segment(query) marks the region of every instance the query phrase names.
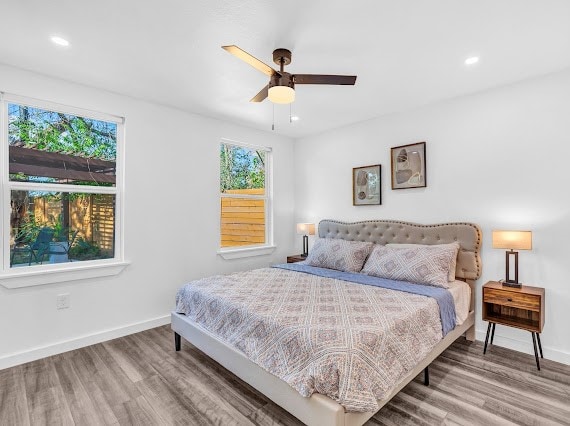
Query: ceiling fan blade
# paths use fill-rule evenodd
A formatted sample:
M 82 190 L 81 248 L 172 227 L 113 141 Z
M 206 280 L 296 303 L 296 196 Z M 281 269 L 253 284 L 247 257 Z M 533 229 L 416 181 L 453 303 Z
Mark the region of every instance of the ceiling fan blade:
M 307 74 L 294 74 L 294 84 L 317 84 L 340 85 L 354 85 L 356 80 L 357 76 L 335 75 L 329 75 Z
M 269 85 L 266 85 L 263 89 L 250 100 L 250 102 L 261 102 L 267 98 L 268 96 L 268 89 Z
M 222 46 L 223 49 L 244 61 L 265 74 L 271 76 L 278 72 L 271 67 L 248 53 L 237 46 L 233 45 L 228 46 Z

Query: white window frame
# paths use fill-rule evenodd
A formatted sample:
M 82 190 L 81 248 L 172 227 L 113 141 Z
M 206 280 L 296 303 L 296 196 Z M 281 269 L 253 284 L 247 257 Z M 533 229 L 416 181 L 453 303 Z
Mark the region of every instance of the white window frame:
M 220 193 L 220 199 L 225 198 L 260 199 L 265 200 L 265 243 L 261 244 L 242 246 L 221 248 L 216 252 L 225 259 L 232 259 L 271 254 L 276 249 L 273 238 L 273 198 L 272 171 L 273 161 L 272 148 L 270 147 L 249 144 L 229 139 L 222 138 L 220 144 L 225 144 L 258 151 L 262 151 L 266 153 L 265 166 L 265 191 L 264 195 L 245 194 L 234 194 Z M 221 241 L 221 201 L 219 207 L 219 241 Z M 220 147 L 218 144 L 217 152 L 218 164 L 219 166 Z M 218 170 L 218 177 L 220 177 L 221 170 Z
M 0 235 L 2 248 L 1 253 L 0 285 L 7 288 L 17 288 L 115 275 L 121 272 L 128 264 L 124 258 L 123 204 L 124 190 L 124 118 L 117 116 L 12 94 L 0 92 L 0 193 L 2 200 Z M 54 184 L 31 182 L 13 182 L 9 180 L 8 104 L 13 103 L 104 121 L 117 123 L 116 180 L 115 187 L 90 187 L 66 184 Z M 37 265 L 19 268 L 10 268 L 10 221 L 11 207 L 10 203 L 12 190 L 28 191 L 33 190 L 64 192 L 78 192 L 115 195 L 115 242 L 113 258 L 88 261 Z

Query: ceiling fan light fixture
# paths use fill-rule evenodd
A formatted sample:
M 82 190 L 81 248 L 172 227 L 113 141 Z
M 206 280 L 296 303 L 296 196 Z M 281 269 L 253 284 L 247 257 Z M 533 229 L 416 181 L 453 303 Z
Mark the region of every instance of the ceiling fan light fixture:
M 339 75 L 311 74 L 292 74 L 285 71 L 283 68 L 291 63 L 292 55 L 290 50 L 281 48 L 273 50 L 273 60 L 279 67 L 279 72 L 235 45 L 229 45 L 222 48 L 270 77 L 269 83 L 258 92 L 249 102 L 261 102 L 268 98 L 272 103 L 285 104 L 290 104 L 295 101 L 295 84 L 341 85 L 354 85 L 356 81 L 357 76 Z
M 273 86 L 268 89 L 268 97 L 271 102 L 281 104 L 288 104 L 292 103 L 295 99 L 295 90 L 288 86 Z

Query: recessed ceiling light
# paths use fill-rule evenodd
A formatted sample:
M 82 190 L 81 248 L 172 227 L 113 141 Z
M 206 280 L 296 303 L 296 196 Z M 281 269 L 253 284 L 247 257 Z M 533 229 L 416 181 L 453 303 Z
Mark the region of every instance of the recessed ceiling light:
M 298 121 L 299 119 L 299 117 L 297 116 L 291 116 L 290 119 L 292 121 Z
M 475 56 L 471 57 L 470 57 L 465 60 L 465 64 L 468 65 L 473 65 L 479 62 L 479 57 Z
M 70 45 L 69 41 L 61 37 L 57 36 L 53 36 L 50 38 L 53 43 L 60 46 L 67 47 Z

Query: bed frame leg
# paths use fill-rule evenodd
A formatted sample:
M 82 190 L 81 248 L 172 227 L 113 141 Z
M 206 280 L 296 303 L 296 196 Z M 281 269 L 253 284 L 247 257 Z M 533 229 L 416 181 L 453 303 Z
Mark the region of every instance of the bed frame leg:
M 429 381 L 429 366 L 424 369 L 424 384 L 425 386 L 429 386 L 430 382 Z
M 471 341 L 475 341 L 475 325 L 473 325 L 473 326 L 466 330 L 465 335 L 466 340 Z
M 175 341 L 175 349 L 176 351 L 180 351 L 181 347 L 181 336 L 177 333 L 175 331 L 174 335 Z

